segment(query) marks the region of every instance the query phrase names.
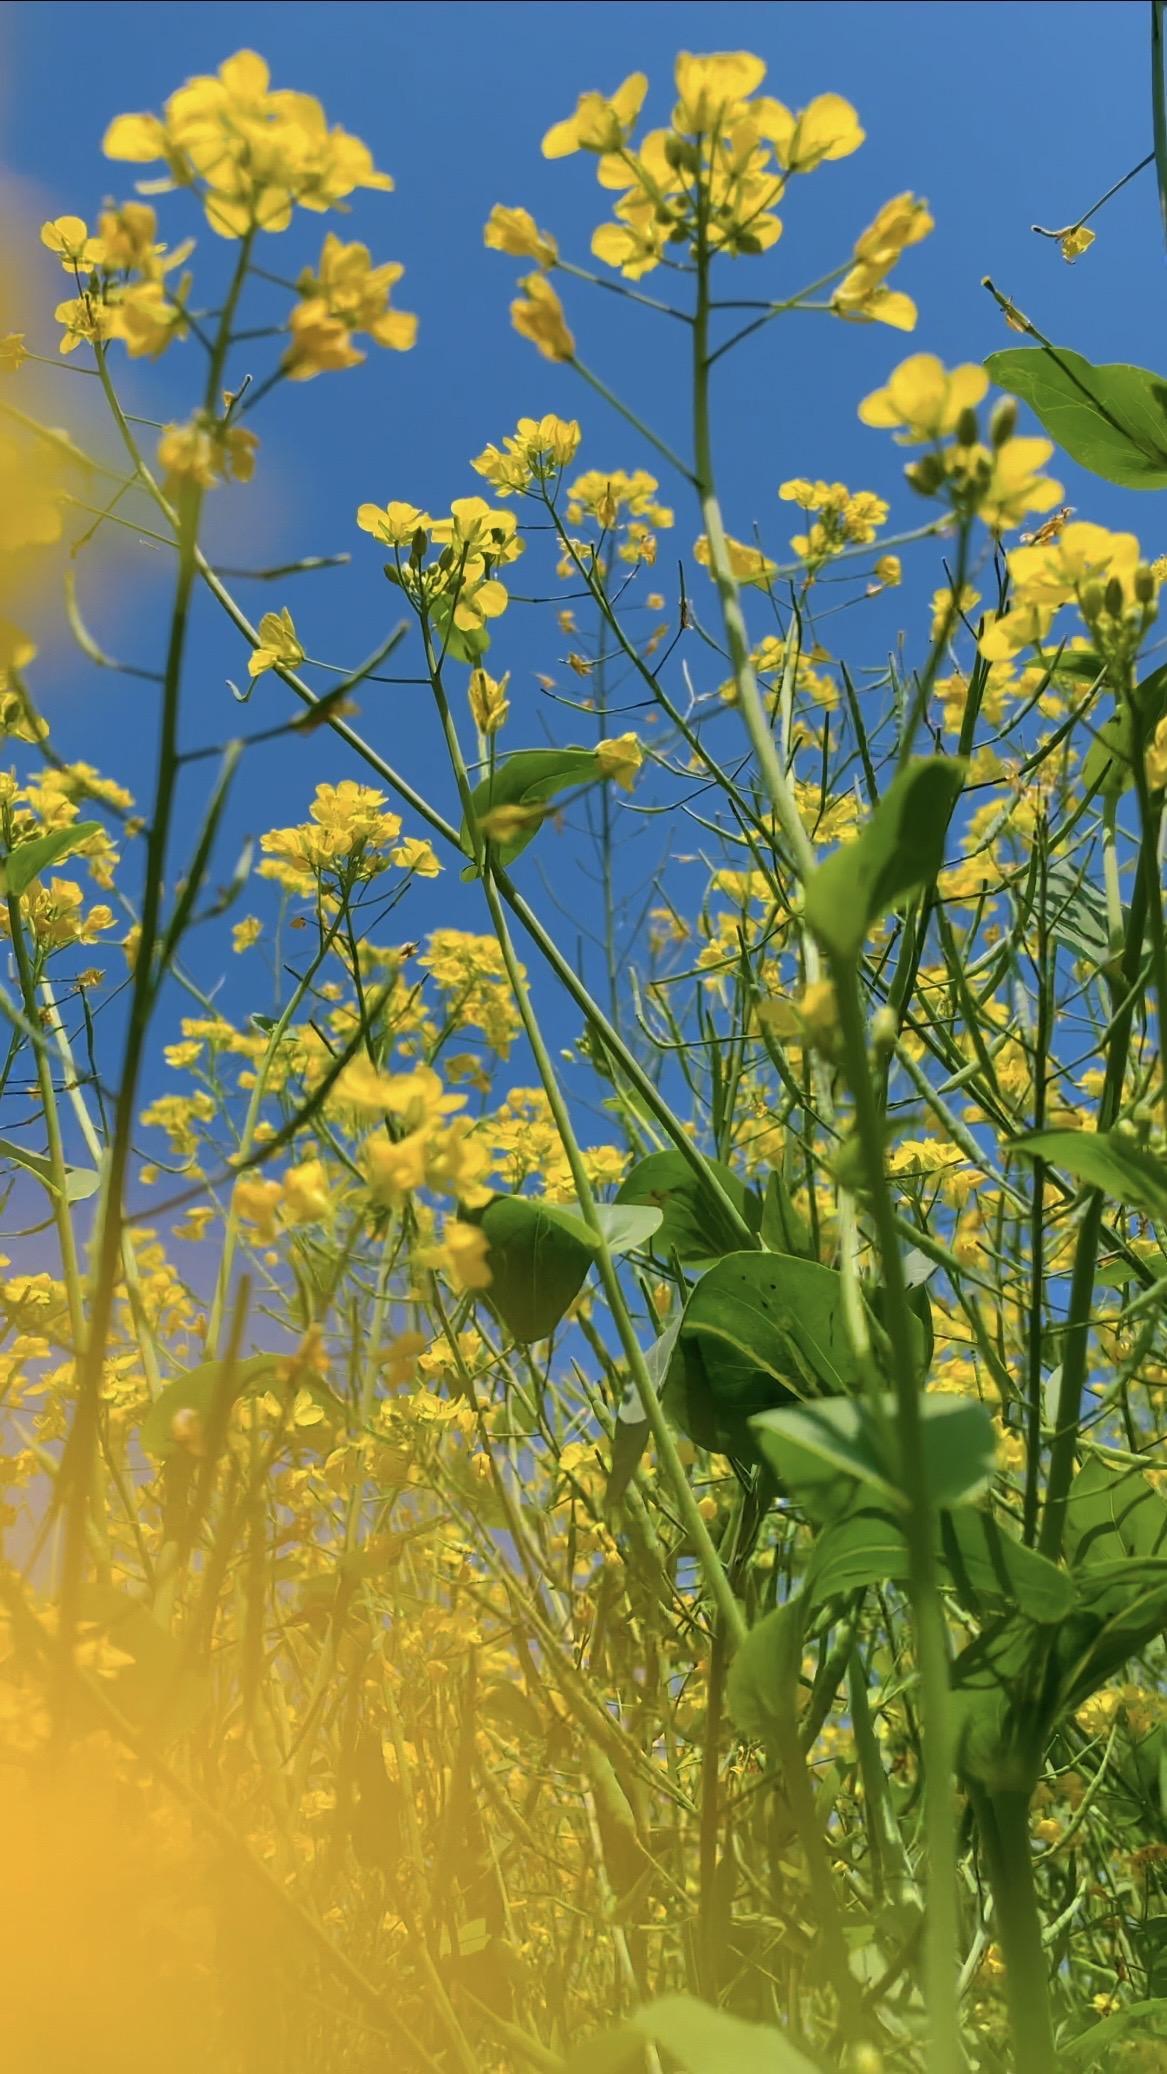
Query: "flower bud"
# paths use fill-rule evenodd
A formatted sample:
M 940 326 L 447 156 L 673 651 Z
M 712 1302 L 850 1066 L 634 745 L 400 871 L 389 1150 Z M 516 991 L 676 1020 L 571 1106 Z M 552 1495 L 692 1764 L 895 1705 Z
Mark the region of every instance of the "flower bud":
M 1081 595 L 1080 604 L 1083 617 L 1087 624 L 1092 624 L 1100 618 L 1105 605 L 1105 593 L 1102 586 L 1097 582 L 1092 582 L 1085 587 Z
M 700 167 L 700 149 L 688 139 L 672 134 L 667 137 L 664 147 L 665 160 L 674 171 L 694 174 L 698 172 Z
M 925 497 L 934 496 L 945 480 L 944 464 L 936 454 L 928 454 L 905 468 L 905 476 L 911 487 Z
M 1154 601 L 1156 585 L 1154 574 L 1150 566 L 1145 563 L 1138 565 L 1134 574 L 1133 585 L 1135 599 L 1141 604 L 1148 605 Z
M 1116 620 L 1122 617 L 1125 604 L 1123 587 L 1120 579 L 1112 574 L 1106 585 L 1104 597 L 1106 610 L 1110 617 Z
M 895 1011 L 889 1006 L 883 1005 L 874 1014 L 871 1024 L 871 1037 L 873 1045 L 878 1051 L 889 1051 L 893 1049 L 898 1037 L 898 1021 Z
M 971 406 L 967 406 L 961 410 L 954 430 L 958 446 L 969 447 L 976 445 L 979 440 L 979 425 L 976 411 Z
M 1003 446 L 1013 437 L 1016 427 L 1018 411 L 1015 399 L 1006 395 L 1000 399 L 993 410 L 990 422 L 990 439 L 995 450 Z

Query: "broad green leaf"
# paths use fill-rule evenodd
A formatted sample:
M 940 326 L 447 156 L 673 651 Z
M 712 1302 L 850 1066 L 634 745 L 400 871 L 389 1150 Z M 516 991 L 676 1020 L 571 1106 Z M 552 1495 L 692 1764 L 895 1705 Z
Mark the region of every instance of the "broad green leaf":
M 196 1413 L 205 1428 L 210 1421 L 222 1386 L 223 1363 L 211 1360 L 166 1383 L 154 1401 L 142 1424 L 139 1436 L 143 1449 L 163 1461 L 179 1451 L 172 1429 L 175 1416 L 187 1410 Z M 232 1379 L 232 1402 L 246 1395 L 254 1395 L 266 1388 L 277 1367 L 277 1356 L 260 1354 L 236 1362 Z
M 989 1513 L 973 1506 L 941 1514 L 936 1554 L 943 1578 L 971 1610 L 982 1614 L 986 1607 L 1015 1607 L 1037 1623 L 1059 1623 L 1071 1609 L 1074 1593 L 1070 1575 L 1002 1530 Z M 909 1552 L 900 1519 L 893 1513 L 863 1506 L 823 1529 L 813 1546 L 803 1589 L 811 1606 L 881 1582 L 907 1583 L 910 1576 Z
M 764 1245 L 773 1252 L 815 1258 L 815 1250 L 810 1226 L 795 1205 L 784 1177 L 778 1169 L 773 1169 L 768 1176 L 763 1205 L 760 1233 Z
M 859 1374 L 844 1321 L 840 1275 L 814 1261 L 763 1252 L 729 1254 L 704 1275 L 688 1299 L 664 1394 L 665 1407 L 676 1424 L 697 1444 L 713 1451 L 753 1459 L 757 1451 L 749 1423 L 753 1415 L 820 1392 L 839 1394 L 859 1387 Z
M 712 1192 L 679 1150 L 656 1152 L 638 1161 L 620 1186 L 615 1200 L 619 1204 L 653 1205 L 661 1212 L 654 1249 L 663 1259 L 674 1253 L 684 1264 L 718 1259 L 724 1254 L 740 1250 L 742 1240 Z M 755 1191 L 748 1189 L 727 1165 L 713 1159 L 707 1163 L 729 1200 L 740 1213 L 751 1231 L 757 1234 L 762 1224 L 762 1204 Z
M 549 1337 L 581 1289 L 594 1255 L 595 1243 L 586 1227 L 573 1228 L 574 1221 L 553 1206 L 528 1198 L 498 1195 L 476 1217 L 488 1240 L 487 1265 L 491 1279 L 485 1296 L 517 1342 L 532 1342 Z
M 894 1506 L 907 1509 L 915 1497 L 905 1484 L 898 1453 L 895 1397 L 884 1397 L 879 1419 L 870 1404 L 851 1396 L 761 1412 L 750 1421 L 759 1449 L 773 1472 L 812 1518 L 835 1518 L 851 1504 L 858 1486 L 864 1486 Z M 990 1416 L 980 1403 L 954 1395 L 934 1394 L 920 1398 L 925 1471 L 933 1504 L 946 1508 L 970 1503 L 982 1494 L 994 1473 L 995 1435 Z
M 629 2074 L 643 2065 L 644 2043 L 651 2042 L 669 2054 L 682 2074 L 816 2074 L 812 2063 L 776 2028 L 751 2023 L 683 1994 L 669 1995 L 637 2011 L 617 2029 L 586 2040 L 571 2052 L 567 2064 L 568 2074 Z
M 1073 1711 L 1167 1627 L 1167 1557 L 1129 1556 L 1118 1561 L 1086 1564 L 1077 1574 L 1080 1602 L 1059 1632 L 1057 1652 L 1060 1700 L 1066 1711 Z
M 50 1161 L 42 1155 L 33 1154 L 9 1139 L 0 1139 L 0 1161 L 8 1160 L 36 1176 L 51 1194 L 56 1194 Z M 100 1176 L 95 1170 L 83 1168 L 67 1168 L 65 1178 L 65 1200 L 71 1203 L 86 1200 L 96 1192 L 100 1185 Z
M 961 1772 L 994 1790 L 1031 1791 L 1057 1708 L 1057 1698 L 1044 1671 L 1049 1635 L 1020 1613 L 1008 1612 L 987 1626 L 956 1658 L 952 1667 L 953 1706 Z
M 894 779 L 856 840 L 842 846 L 809 874 L 805 888 L 805 913 L 809 924 L 830 955 L 847 961 L 856 958 L 872 925 L 888 911 L 933 881 L 943 862 L 947 828 L 964 782 L 966 763 L 960 759 L 933 757 L 912 762 Z
M 989 1511 L 979 1506 L 965 1506 L 940 1516 L 939 1555 L 960 1599 L 976 1612 L 983 1601 L 999 1600 L 1041 1625 L 1059 1622 L 1069 1613 L 1074 1597 L 1074 1584 L 1070 1574 L 1004 1530 Z
M 1089 1186 L 1102 1190 L 1110 1197 L 1161 1220 L 1167 1219 L 1167 1162 L 1161 1156 L 1131 1141 L 1125 1134 L 1115 1131 L 1103 1132 L 1081 1129 L 1059 1129 L 1028 1133 L 1009 1141 L 1009 1151 L 1027 1158 L 1041 1158 Z
M 1073 2070 L 1073 2074 L 1089 2074 L 1090 2069 L 1098 2067 L 1104 2070 L 1113 2064 L 1110 2057 L 1114 2048 L 1129 2038 L 1167 2034 L 1167 1999 L 1153 1998 L 1134 2002 L 1104 2018 L 1076 2038 L 1058 2041 L 1058 2066 L 1064 2070 Z
M 19 897 L 42 872 L 76 852 L 87 840 L 103 832 L 100 822 L 88 821 L 53 830 L 20 845 L 0 862 L 0 891 Z
M 661 1221 L 661 1211 L 654 1207 L 618 1201 L 611 1203 L 595 1203 L 595 1213 L 609 1252 L 618 1255 L 641 1249 L 657 1234 Z M 576 1202 L 567 1201 L 562 1203 L 540 1203 L 543 1212 L 573 1237 L 577 1237 L 595 1253 L 600 1247 Z
M 1107 481 L 1134 488 L 1151 489 L 1167 487 L 1167 381 L 1147 369 L 1123 363 L 1095 365 L 1071 349 L 1058 346 L 1052 353 L 1044 347 L 1011 347 L 990 355 L 985 364 L 994 383 L 1027 403 L 1054 440 L 1080 465 Z
M 596 781 L 600 777 L 595 750 L 575 746 L 558 749 L 519 750 L 500 760 L 492 773 L 473 790 L 472 803 L 478 822 L 499 808 L 535 809 L 530 819 L 509 836 L 492 840 L 494 861 L 506 868 L 527 846 L 538 831 L 542 818 L 537 810 L 562 792 Z M 471 855 L 470 829 L 464 818 L 459 839 L 463 851 Z M 474 876 L 473 868 L 463 876 Z
M 490 1248 L 487 1259 L 491 1280 L 485 1296 L 516 1339 L 528 1342 L 548 1337 L 580 1290 L 600 1243 L 573 1202 L 553 1203 L 540 1199 L 499 1194 L 481 1212 L 465 1213 L 484 1230 Z M 658 1228 L 659 1212 L 650 1208 L 617 1204 L 596 1204 L 596 1214 L 610 1251 L 618 1255 L 644 1246 Z
M 1064 1540 L 1067 1557 L 1076 1569 L 1093 1571 L 1097 1565 L 1118 1563 L 1129 1557 L 1167 1557 L 1167 1505 L 1148 1480 L 1146 1473 L 1124 1461 L 1116 1461 L 1100 1451 L 1092 1455 L 1076 1473 L 1071 1485 L 1065 1513 Z
M 188 1733 L 205 1713 L 213 1695 L 210 1679 L 190 1668 L 181 1638 L 159 1624 L 147 1604 L 116 1587 L 93 1584 L 83 1590 L 81 1609 L 82 1619 L 99 1630 L 128 1661 L 117 1664 L 108 1683 L 109 1696 L 117 1708 L 131 1720 L 167 1737 Z
M 812 1602 L 799 1593 L 773 1609 L 753 1625 L 735 1652 L 728 1673 L 726 1696 L 730 1716 L 740 1733 L 764 1741 L 772 1736 L 777 1722 L 784 1713 L 788 1716 L 796 1710 L 804 1620 Z
M 1103 965 L 1110 956 L 1110 939 L 1104 899 L 1088 878 L 1068 865 L 1054 860 L 1047 867 L 1047 922 L 1052 938 L 1093 968 Z

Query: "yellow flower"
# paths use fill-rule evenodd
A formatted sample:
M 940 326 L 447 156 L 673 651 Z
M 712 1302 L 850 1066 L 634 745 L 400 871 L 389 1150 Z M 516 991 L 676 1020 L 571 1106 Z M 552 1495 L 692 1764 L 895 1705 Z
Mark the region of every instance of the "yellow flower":
M 947 372 L 937 356 L 923 353 L 910 356 L 894 369 L 885 387 L 868 395 L 859 406 L 858 416 L 865 425 L 881 428 L 902 428 L 901 443 L 933 441 L 953 433 L 963 410 L 979 405 L 990 386 L 985 369 L 970 362 Z
M 765 588 L 777 573 L 777 565 L 757 548 L 738 541 L 727 534 L 725 543 L 731 570 L 737 582 Z M 694 552 L 696 560 L 703 566 L 712 569 L 712 563 L 708 539 L 703 535 L 695 543 Z
M 538 421 L 526 417 L 519 419 L 515 434 L 504 437 L 503 450 L 491 443 L 470 464 L 503 495 L 524 492 L 533 481 L 546 482 L 573 459 L 580 443 L 581 431 L 578 421 L 564 421 L 551 413 Z
M 356 365 L 366 357 L 350 343 L 352 331 L 363 331 L 378 344 L 397 350 L 409 350 L 416 341 L 417 319 L 412 314 L 390 308 L 390 290 L 405 271 L 396 261 L 373 267 L 368 247 L 359 243 L 346 244 L 330 231 L 325 237 L 317 270 L 306 269 L 297 281 L 302 300 L 291 312 L 292 344 L 284 360 L 285 370 L 292 379 L 305 380 L 320 372 Z
M 1079 225 L 1065 234 L 1059 241 L 1062 258 L 1069 263 L 1073 263 L 1088 250 L 1095 240 L 1095 233 L 1087 227 Z
M 259 644 L 248 658 L 248 673 L 253 680 L 278 664 L 294 670 L 304 660 L 305 651 L 298 637 L 288 608 L 263 614 L 259 628 Z
M 490 1285 L 491 1277 L 488 1261 L 489 1244 L 481 1228 L 458 1219 L 447 1219 L 443 1231 L 442 1246 L 448 1271 L 456 1288 L 463 1291 L 487 1289 Z
M 496 735 L 505 722 L 509 709 L 509 701 L 506 696 L 510 675 L 509 671 L 499 680 L 495 680 L 481 667 L 472 671 L 468 688 L 468 697 L 473 719 L 483 735 L 489 737 Z
M 765 61 L 747 52 L 724 53 L 702 56 L 682 51 L 675 60 L 675 82 L 679 98 L 673 119 L 676 130 L 686 135 L 726 130 L 741 110 L 741 105 L 757 88 L 765 76 Z
M 601 740 L 596 747 L 597 764 L 602 777 L 611 779 L 624 791 L 631 792 L 636 776 L 644 761 L 643 746 L 634 732 L 628 732 L 618 737 Z
M 227 479 L 246 482 L 253 476 L 257 436 L 245 427 L 213 425 L 197 417 L 185 425 L 172 424 L 165 426 L 158 442 L 157 457 L 169 489 L 184 481 L 202 488 L 210 488 Z
M 290 379 L 300 381 L 311 379 L 320 373 L 342 371 L 363 363 L 367 355 L 352 343 L 351 333 L 340 319 L 329 314 L 324 301 L 315 300 L 296 305 L 290 313 L 289 324 L 292 340 L 283 362 L 284 371 Z
M 232 948 L 237 953 L 243 953 L 254 945 L 263 934 L 263 926 L 258 917 L 248 915 L 232 926 Z
M 410 837 L 398 844 L 390 854 L 391 862 L 399 868 L 411 871 L 418 877 L 433 878 L 441 874 L 442 867 L 430 843 L 422 838 Z
M 308 94 L 271 91 L 269 68 L 256 53 L 244 50 L 225 61 L 216 74 L 191 78 L 167 100 L 164 121 L 147 113 L 117 117 L 107 131 L 103 146 L 107 157 L 143 164 L 164 160 L 168 178 L 150 186 L 200 185 L 208 222 L 219 235 L 236 239 L 252 229 L 280 231 L 286 228 L 296 205 L 320 212 L 341 203 L 358 188 L 390 189 L 390 176 L 378 171 L 365 144 L 338 127 L 329 128 L 320 102 Z
M 518 299 L 511 303 L 511 317 L 514 328 L 535 345 L 543 356 L 553 361 L 571 361 L 575 352 L 574 338 L 567 325 L 562 305 L 556 292 L 544 275 L 535 273 L 524 278 L 520 285 L 525 292 L 525 299 Z
M 995 533 L 1019 525 L 1028 514 L 1045 512 L 1059 504 L 1063 494 L 1062 483 L 1037 473 L 1051 457 L 1054 448 L 1050 442 L 1036 438 L 1013 438 L 994 453 L 991 473 L 988 483 L 978 497 L 978 511 L 985 524 Z
M 853 105 L 837 94 L 825 94 L 815 97 L 806 108 L 794 114 L 781 103 L 766 96 L 754 103 L 749 114 L 760 135 L 773 144 L 778 163 L 789 172 L 808 172 L 824 161 L 842 159 L 857 150 L 866 138 Z
M 282 1198 L 282 1188 L 279 1181 L 263 1178 L 255 1174 L 242 1176 L 237 1180 L 233 1193 L 233 1207 L 237 1216 L 247 1223 L 255 1226 L 260 1239 L 266 1243 L 272 1243 L 278 1235 L 275 1214 Z
M 81 269 L 90 269 L 102 263 L 105 257 L 105 243 L 101 237 L 90 237 L 86 223 L 80 217 L 68 215 L 45 223 L 40 230 L 40 242 L 59 257 L 65 270 L 71 273 Z
M 905 331 L 914 330 L 917 312 L 910 297 L 886 287 L 886 277 L 905 249 L 921 241 L 935 226 L 927 205 L 908 192 L 885 204 L 875 220 L 856 242 L 853 254 L 855 265 L 832 295 L 832 307 L 838 315 L 850 321 L 881 322 Z
M 637 118 L 649 84 L 645 74 L 635 73 L 627 78 L 609 100 L 594 90 L 580 96 L 575 115 L 554 125 L 544 136 L 542 150 L 544 157 L 551 159 L 565 157 L 581 150 L 605 153 L 620 151 Z
M 379 507 L 371 503 L 364 503 L 358 508 L 357 525 L 385 545 L 410 547 L 417 530 L 427 531 L 432 523 L 429 515 L 413 505 L 402 502 L 390 502 L 386 507 Z
M 1147 784 L 1150 791 L 1155 792 L 1162 791 L 1167 784 L 1167 718 L 1158 722 L 1153 739 L 1146 751 L 1145 764 Z
M 320 1158 L 313 1158 L 288 1169 L 283 1178 L 283 1210 L 290 1223 L 320 1222 L 329 1215 L 330 1195 L 326 1168 Z
M 31 357 L 24 343 L 25 333 L 11 333 L 0 336 L 0 372 L 15 373 Z
M 534 260 L 539 266 L 550 267 L 557 263 L 558 249 L 555 238 L 538 227 L 529 211 L 523 208 L 495 204 L 484 230 L 485 247 L 520 258 Z

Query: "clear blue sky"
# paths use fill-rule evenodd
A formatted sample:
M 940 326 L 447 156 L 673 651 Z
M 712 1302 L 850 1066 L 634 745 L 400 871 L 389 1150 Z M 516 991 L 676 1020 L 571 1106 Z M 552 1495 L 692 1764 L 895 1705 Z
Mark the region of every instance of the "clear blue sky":
M 263 442 L 258 492 L 217 492 L 225 556 L 268 561 L 351 549 L 351 568 L 245 596 L 254 611 L 288 602 L 314 654 L 355 663 L 396 618 L 375 548 L 353 529 L 358 502 L 403 497 L 436 510 L 479 486 L 466 461 L 525 412 L 579 415 L 586 431 L 579 465 L 631 466 L 648 458 L 609 411 L 512 333 L 506 311 L 519 265 L 482 249 L 482 224 L 493 202 L 526 203 L 578 260 L 604 210 L 589 159 L 544 163 L 539 138 L 588 86 L 611 89 L 634 68 L 649 73 L 654 120 L 666 117 L 676 48 L 752 48 L 768 60 L 768 90 L 795 106 L 828 89 L 854 101 L 869 136 L 860 154 L 799 184 L 780 249 L 736 293 L 796 285 L 841 257 L 884 199 L 907 187 L 929 199 L 938 228 L 898 275 L 922 312 L 915 337 L 808 317 L 771 327 L 730 361 L 717 403 L 723 497 L 731 530 L 785 547 L 793 514 L 773 494 L 788 475 L 820 475 L 890 494 L 900 523 L 917 522 L 893 443 L 857 424 L 856 403 L 910 349 L 974 360 L 1011 339 L 979 281 L 988 272 L 1054 337 L 1095 358 L 1165 364 L 1164 249 L 1152 174 L 1143 174 L 1101 216 L 1096 248 L 1073 269 L 1028 226 L 1069 222 L 1150 147 L 1149 9 L 1138 0 L 1093 4 L 650 5 L 270 4 L 72 5 L 0 7 L 0 160 L 22 184 L 31 221 L 69 211 L 93 217 L 104 195 L 129 193 L 134 171 L 102 160 L 100 134 L 112 113 L 158 107 L 179 82 L 248 44 L 269 58 L 276 83 L 317 92 L 331 118 L 362 136 L 398 183 L 394 195 L 357 195 L 347 230 L 408 270 L 396 298 L 421 316 L 420 346 L 405 357 L 372 351 L 365 368 L 278 392 L 256 420 Z M 673 441 L 685 445 L 686 370 L 670 327 L 571 283 L 568 308 L 583 356 Z M 149 688 L 102 678 L 50 652 L 39 680 L 63 751 L 85 756 L 144 791 L 150 765 Z M 234 809 L 227 848 L 246 830 L 301 817 L 317 777 L 361 774 L 338 744 L 314 736 L 257 759 Z M 451 812 L 453 799 L 422 690 L 382 688 L 363 697 L 360 727 Z M 240 642 L 207 605 L 196 630 L 192 675 L 198 705 L 187 740 L 222 738 L 239 724 L 224 683 L 244 671 Z M 513 746 L 564 722 L 540 707 L 534 672 L 561 665 L 564 643 L 548 617 L 533 631 L 517 614 L 491 659 L 514 670 Z M 1083 480 L 1069 464 L 1060 471 L 1081 514 L 1136 527 L 1151 554 L 1167 550 L 1167 521 L 1156 503 Z M 156 559 L 141 562 L 143 591 L 86 601 L 110 644 L 133 656 L 165 597 Z M 191 345 L 127 373 L 127 393 L 151 416 L 185 415 L 196 376 Z M 941 577 L 929 550 L 855 662 L 876 662 L 906 611 L 920 640 L 919 600 Z M 289 274 L 315 256 L 324 222 L 300 215 L 293 231 L 268 241 L 268 263 Z M 199 235 L 197 261 L 222 263 L 222 248 L 179 195 L 160 204 L 167 236 Z M 40 270 L 44 315 L 27 330 L 52 351 L 51 301 L 63 291 L 51 263 Z M 454 873 L 417 903 L 419 922 L 452 914 Z M 265 725 L 285 714 L 283 691 L 269 678 L 247 717 Z M 686 552 L 699 528 L 681 486 L 670 485 Z M 63 422 L 83 385 L 55 375 L 54 408 Z

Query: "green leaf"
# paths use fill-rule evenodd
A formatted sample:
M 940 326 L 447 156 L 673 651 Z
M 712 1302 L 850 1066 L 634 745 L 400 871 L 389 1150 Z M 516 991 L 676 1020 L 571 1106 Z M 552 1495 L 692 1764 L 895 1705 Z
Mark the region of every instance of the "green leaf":
M 808 875 L 805 888 L 805 913 L 808 922 L 828 952 L 844 961 L 856 958 L 872 925 L 885 913 L 934 880 L 942 864 L 947 828 L 964 782 L 967 765 L 962 759 L 935 757 L 911 762 L 891 783 L 857 840 L 841 847 Z
M 493 772 L 476 787 L 471 797 L 476 819 L 481 822 L 487 814 L 501 807 L 538 808 L 564 791 L 597 781 L 599 773 L 595 751 L 578 746 L 559 749 L 519 750 L 499 761 Z M 512 837 L 491 842 L 494 861 L 504 869 L 527 847 L 538 831 L 542 817 L 535 813 Z M 466 855 L 473 854 L 468 823 L 463 818 L 458 841 Z M 474 877 L 473 867 L 463 876 Z
M 210 1678 L 190 1668 L 182 1640 L 158 1623 L 148 1605 L 116 1587 L 92 1584 L 84 1588 L 81 1604 L 82 1619 L 98 1628 L 129 1661 L 118 1665 L 109 1680 L 109 1697 L 127 1718 L 167 1737 L 184 1734 L 196 1726 L 213 1698 Z
M 1074 1477 L 1066 1504 L 1064 1541 L 1067 1557 L 1077 1569 L 1093 1569 L 1096 1565 L 1120 1562 L 1129 1557 L 1167 1557 L 1167 1506 L 1141 1470 L 1099 1451 L 1091 1456 Z
M 788 1719 L 796 1712 L 804 1622 L 811 1603 L 801 1592 L 771 1610 L 754 1624 L 736 1650 L 728 1672 L 726 1695 L 730 1716 L 739 1733 L 763 1741 L 770 1739 L 783 1715 Z
M 940 1516 L 939 1555 L 959 1597 L 976 1612 L 983 1601 L 997 1600 L 1016 1609 L 1041 1626 L 1059 1622 L 1069 1613 L 1075 1596 L 1072 1576 L 1003 1529 L 990 1512 L 979 1506 L 966 1506 Z
M 1132 1657 L 1162 1633 L 1167 1621 L 1167 1557 L 1126 1557 L 1118 1561 L 1090 1563 L 1077 1572 L 1080 1601 L 1058 1635 L 1059 1696 L 1064 1710 L 1073 1712 Z
M 1134 781 L 1135 729 L 1136 713 L 1125 699 L 1118 699 L 1113 716 L 1102 724 L 1083 761 L 1081 779 L 1087 795 L 1097 790 L 1110 797 L 1119 798 Z M 1167 667 L 1160 667 L 1134 688 L 1133 701 L 1138 715 L 1139 731 L 1145 740 L 1150 739 L 1167 711 Z
M 1027 1158 L 1042 1159 L 1061 1168 L 1077 1180 L 1158 1219 L 1167 1219 L 1167 1161 L 1117 1131 L 1101 1132 L 1082 1129 L 1059 1129 L 1028 1133 L 1009 1141 L 1008 1150 Z
M 772 1252 L 816 1258 L 810 1226 L 796 1207 L 783 1175 L 778 1169 L 773 1169 L 768 1176 L 763 1206 L 760 1233 L 764 1246 Z
M 674 1150 L 653 1153 L 638 1161 L 618 1189 L 616 1203 L 655 1206 L 661 1214 L 654 1249 L 663 1259 L 674 1253 L 684 1263 L 703 1262 L 740 1249 L 741 1239 L 714 1195 L 681 1152 Z M 740 1212 L 750 1230 L 757 1234 L 762 1225 L 762 1204 L 756 1192 L 747 1188 L 728 1166 L 713 1159 L 707 1163 L 731 1203 Z
M 752 1252 L 727 1255 L 702 1278 L 688 1299 L 663 1398 L 668 1415 L 697 1445 L 719 1452 L 756 1460 L 756 1443 L 749 1424 L 754 1415 L 822 1391 L 838 1395 L 859 1387 L 859 1373 L 844 1321 L 840 1275 L 830 1268 L 793 1256 Z
M 643 2047 L 646 2040 L 664 2049 L 685 2074 L 816 2074 L 812 2065 L 777 2028 L 751 2023 L 683 1994 L 668 1995 L 638 2011 L 617 2029 L 591 2038 L 573 2050 L 567 2063 L 569 2074 L 624 2074 L 643 2065 Z
M 1104 899 L 1085 876 L 1067 864 L 1053 860 L 1046 868 L 1048 928 L 1053 939 L 1095 969 L 1106 963 L 1110 955 L 1109 929 Z
M 486 1263 L 492 1279 L 484 1295 L 517 1341 L 532 1342 L 549 1337 L 582 1287 L 594 1254 L 594 1243 L 587 1231 L 572 1231 L 570 1220 L 554 1213 L 552 1207 L 524 1197 L 497 1195 L 477 1217 L 490 1245 Z
M 179 1451 L 172 1429 L 177 1413 L 189 1410 L 197 1414 L 205 1427 L 209 1425 L 221 1391 L 224 1363 L 212 1360 L 167 1383 L 154 1401 L 142 1424 L 139 1438 L 144 1449 L 158 1459 L 167 1460 Z M 277 1367 L 277 1357 L 269 1354 L 259 1354 L 234 1363 L 231 1403 L 244 1396 L 257 1394 L 266 1387 Z
M 0 1159 L 9 1160 L 34 1175 L 52 1195 L 56 1195 L 51 1164 L 46 1157 L 34 1154 L 12 1141 L 0 1137 Z M 70 1203 L 86 1200 L 96 1192 L 100 1185 L 100 1176 L 95 1170 L 83 1168 L 67 1168 L 65 1176 L 65 1200 Z
M 1167 381 L 1150 371 L 1124 363 L 1095 365 L 1069 348 L 1020 347 L 994 352 L 985 364 L 993 382 L 1027 403 L 1052 437 L 1074 461 L 1105 480 L 1131 488 L 1153 489 L 1167 486 Z
M 1097 2066 L 1108 2067 L 1113 2064 L 1109 2056 L 1114 2047 L 1130 2037 L 1167 2033 L 1167 1999 L 1153 1998 L 1136 2002 L 1107 2016 L 1077 2037 L 1058 2044 L 1058 2065 L 1065 2070 L 1074 2070 L 1074 2074 L 1089 2074 L 1090 2069 Z
M 484 1295 L 517 1341 L 530 1342 L 549 1337 L 577 1295 L 600 1245 L 575 1202 L 553 1203 L 535 1198 L 498 1194 L 480 1211 L 462 1213 L 467 1219 L 480 1225 L 489 1241 L 487 1264 L 492 1279 Z M 597 1203 L 595 1212 L 610 1251 L 618 1255 L 644 1246 L 657 1230 L 660 1212 L 644 1207 Z
M 100 822 L 90 821 L 75 823 L 20 844 L 0 864 L 0 890 L 19 898 L 42 872 L 77 851 L 87 840 L 103 832 Z
M 896 1400 L 891 1394 L 882 1399 L 882 1420 L 868 1403 L 849 1396 L 762 1412 L 750 1422 L 765 1461 L 810 1517 L 822 1520 L 838 1517 L 853 1501 L 857 1488 L 864 1485 L 897 1508 L 908 1509 L 915 1497 L 905 1486 L 896 1443 Z M 981 1404 L 955 1395 L 935 1394 L 920 1399 L 924 1464 L 933 1503 L 946 1508 L 970 1503 L 983 1493 L 994 1471 L 995 1435 L 990 1416 Z

